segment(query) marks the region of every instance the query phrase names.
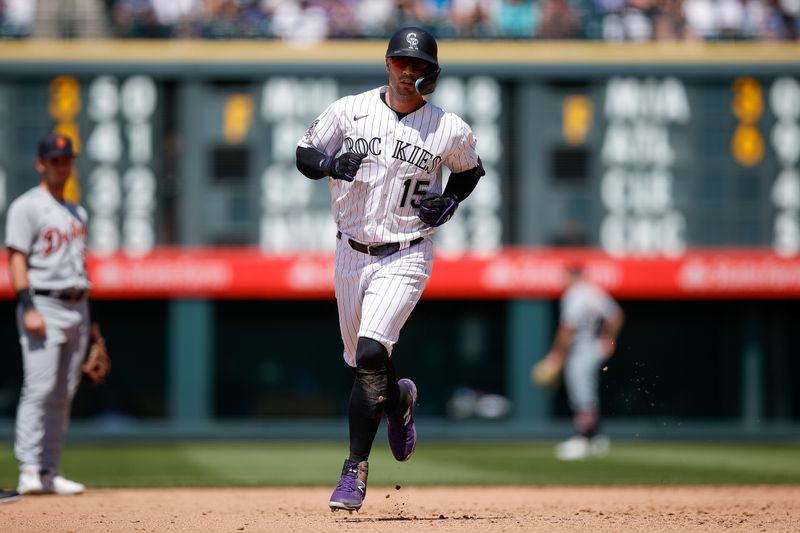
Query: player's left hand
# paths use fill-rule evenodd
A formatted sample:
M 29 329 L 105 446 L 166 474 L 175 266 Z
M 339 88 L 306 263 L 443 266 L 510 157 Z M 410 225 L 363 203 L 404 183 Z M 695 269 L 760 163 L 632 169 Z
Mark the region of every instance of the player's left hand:
M 111 366 L 106 344 L 103 337 L 95 338 L 90 341 L 90 346 L 82 366 L 82 371 L 87 380 L 93 384 L 98 385 L 103 383 L 110 372 Z
M 448 221 L 454 214 L 458 206 L 458 200 L 449 196 L 443 196 L 437 193 L 429 192 L 421 199 L 418 216 L 421 221 L 433 227 L 437 227 Z

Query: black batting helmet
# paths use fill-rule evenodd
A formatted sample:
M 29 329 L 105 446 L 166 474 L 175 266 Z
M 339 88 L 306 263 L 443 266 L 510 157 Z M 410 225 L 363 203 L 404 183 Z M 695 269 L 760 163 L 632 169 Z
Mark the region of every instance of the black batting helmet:
M 438 66 L 438 47 L 435 38 L 425 30 L 418 27 L 407 27 L 399 30 L 390 38 L 386 54 L 386 57 L 394 57 L 401 56 L 417 58 Z
M 411 57 L 423 60 L 431 64 L 430 70 L 422 77 L 416 81 L 416 86 L 419 93 L 423 95 L 428 95 L 434 91 L 441 70 L 438 63 L 438 46 L 434 37 L 424 29 L 417 27 L 406 27 L 395 32 L 390 39 L 385 57 Z

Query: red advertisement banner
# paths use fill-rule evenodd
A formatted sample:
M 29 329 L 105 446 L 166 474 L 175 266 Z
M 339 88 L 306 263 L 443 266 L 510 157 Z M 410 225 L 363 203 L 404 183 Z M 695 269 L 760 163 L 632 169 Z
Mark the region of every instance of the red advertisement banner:
M 507 248 L 503 252 L 486 257 L 469 255 L 454 257 L 438 254 L 425 294 L 426 298 L 465 299 L 553 298 L 559 295 L 564 286 L 564 266 L 582 263 L 590 276 L 621 299 L 773 298 L 784 299 L 800 298 L 800 257 L 782 258 L 765 249 L 695 249 L 678 258 L 615 258 L 595 249 Z M 325 254 L 280 256 L 264 254 L 253 248 L 161 248 L 143 258 L 132 258 L 121 255 L 103 258 L 90 257 L 89 270 L 95 297 L 122 299 L 189 297 L 246 299 L 316 299 L 333 297 L 333 256 Z M 0 252 L 0 297 L 12 298 L 5 254 Z

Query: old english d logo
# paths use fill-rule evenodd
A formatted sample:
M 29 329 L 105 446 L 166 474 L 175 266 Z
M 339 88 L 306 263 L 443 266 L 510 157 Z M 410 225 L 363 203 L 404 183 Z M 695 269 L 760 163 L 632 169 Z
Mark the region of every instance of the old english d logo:
M 407 34 L 406 39 L 409 45 L 409 48 L 413 50 L 417 50 L 418 48 L 418 42 L 419 42 L 417 38 L 416 33 L 412 32 Z
M 65 148 L 66 144 L 66 140 L 62 137 L 57 137 L 56 140 L 56 148 L 61 149 Z

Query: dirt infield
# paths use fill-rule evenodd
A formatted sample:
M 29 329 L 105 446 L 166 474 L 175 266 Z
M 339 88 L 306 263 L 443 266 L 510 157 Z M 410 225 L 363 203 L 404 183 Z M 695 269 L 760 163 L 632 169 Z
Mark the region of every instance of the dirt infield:
M 0 531 L 11 532 L 202 531 L 206 532 L 270 531 L 295 533 L 341 531 L 370 531 L 412 533 L 420 531 L 496 532 L 609 531 L 715 531 L 782 532 L 797 531 L 800 526 L 800 486 L 694 487 L 536 487 L 462 487 L 442 488 L 370 487 L 365 504 L 360 513 L 332 512 L 327 509 L 328 488 L 178 489 L 121 489 L 91 490 L 79 497 L 27 496 L 17 502 L 0 506 Z

